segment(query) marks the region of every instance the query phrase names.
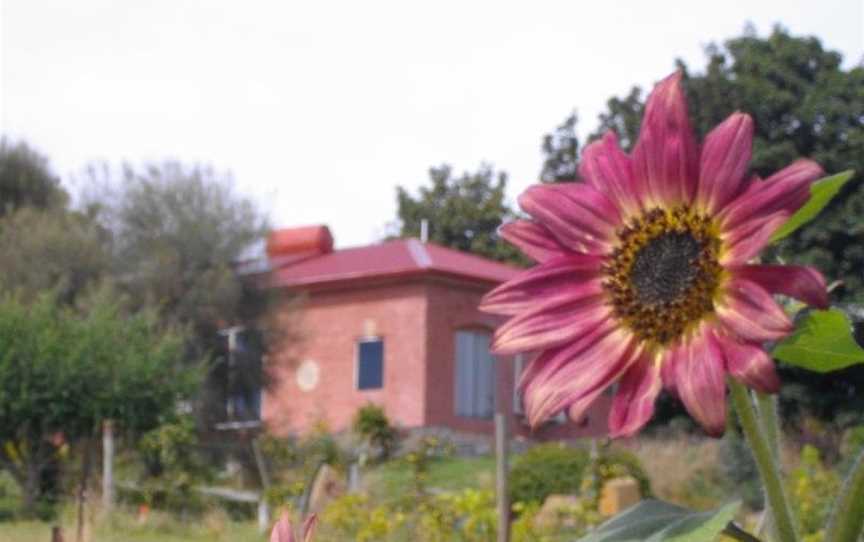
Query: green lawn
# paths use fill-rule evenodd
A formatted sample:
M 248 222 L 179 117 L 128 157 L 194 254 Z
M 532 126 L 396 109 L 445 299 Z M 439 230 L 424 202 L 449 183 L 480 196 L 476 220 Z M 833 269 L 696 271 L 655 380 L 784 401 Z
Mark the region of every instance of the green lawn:
M 494 488 L 495 459 L 489 456 L 479 457 L 457 457 L 437 459 L 431 462 L 426 480 L 426 487 L 431 491 L 439 490 L 448 491 L 469 488 Z M 414 484 L 412 470 L 405 461 L 392 461 L 368 470 L 363 474 L 363 485 L 375 500 L 387 500 L 411 492 Z

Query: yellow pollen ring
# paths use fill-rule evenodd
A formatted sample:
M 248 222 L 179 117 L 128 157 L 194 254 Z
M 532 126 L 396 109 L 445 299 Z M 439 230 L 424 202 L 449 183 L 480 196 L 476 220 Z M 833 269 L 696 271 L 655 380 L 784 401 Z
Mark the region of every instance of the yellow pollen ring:
M 671 209 L 654 208 L 630 220 L 616 232 L 617 240 L 605 269 L 604 287 L 616 318 L 649 348 L 668 346 L 693 330 L 704 319 L 712 316 L 725 274 L 719 260 L 723 246 L 718 226 L 710 217 L 685 206 L 679 206 Z

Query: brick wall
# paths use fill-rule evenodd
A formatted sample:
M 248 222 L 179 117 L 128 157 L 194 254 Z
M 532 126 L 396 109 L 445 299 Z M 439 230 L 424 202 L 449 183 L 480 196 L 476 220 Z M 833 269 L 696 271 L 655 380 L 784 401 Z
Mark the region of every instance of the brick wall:
M 371 285 L 346 289 L 313 292 L 300 307 L 297 321 L 302 337 L 298 343 L 279 352 L 270 352 L 273 387 L 264 395 L 263 416 L 269 428 L 276 434 L 308 431 L 316 422 L 325 421 L 330 430 L 338 431 L 348 428 L 357 409 L 370 401 L 382 405 L 390 419 L 403 426 L 420 426 L 424 417 L 423 405 L 425 340 L 426 290 L 422 283 L 415 281 L 401 284 Z M 383 388 L 375 390 L 356 390 L 356 341 L 368 335 L 376 335 L 384 340 Z M 304 390 L 298 385 L 297 370 L 304 361 L 313 361 L 319 368 L 318 382 L 314 389 Z
M 437 276 L 428 276 L 396 281 L 356 284 L 349 288 L 316 290 L 310 293 L 299 309 L 295 325 L 299 326 L 301 340 L 282 350 L 270 353 L 272 386 L 265 394 L 262 414 L 270 430 L 279 435 L 306 432 L 318 422 L 325 421 L 330 430 L 339 431 L 349 428 L 356 410 L 371 401 L 383 406 L 389 418 L 402 427 L 436 426 L 467 432 L 492 434 L 493 420 L 457 416 L 454 409 L 455 333 L 461 329 L 483 329 L 492 332 L 503 320 L 476 310 L 480 300 L 490 286 Z M 582 423 L 548 424 L 535 432 L 526 427 L 519 415 L 510 418 L 511 433 L 540 440 L 604 435 L 611 397 L 603 394 Z M 384 340 L 384 368 L 383 387 L 378 390 L 356 390 L 356 342 L 367 335 L 376 335 Z M 513 412 L 512 393 L 515 378 L 512 358 L 498 358 L 500 377 L 497 383 L 497 395 L 507 412 Z M 318 368 L 318 383 L 313 389 L 304 390 L 298 385 L 297 370 L 305 361 L 314 361 Z

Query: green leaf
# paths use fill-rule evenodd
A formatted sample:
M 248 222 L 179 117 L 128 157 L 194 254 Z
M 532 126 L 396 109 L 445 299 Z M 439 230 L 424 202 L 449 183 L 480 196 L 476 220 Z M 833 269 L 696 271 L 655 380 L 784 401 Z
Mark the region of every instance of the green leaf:
M 818 372 L 828 372 L 845 368 L 856 363 L 864 363 L 864 350 L 856 342 L 852 334 L 852 327 L 846 315 L 837 308 L 823 311 L 814 310 L 805 315 L 799 323 L 795 332 L 777 345 L 771 354 L 775 357 L 787 363 Z
M 740 505 L 739 501 L 730 503 L 716 510 L 705 512 L 697 512 L 658 500 L 645 500 L 611 519 L 599 527 L 579 542 L 659 542 L 663 541 L 686 542 L 703 542 L 713 540 L 734 517 Z
M 788 221 L 775 232 L 771 238 L 772 243 L 784 238 L 792 233 L 816 217 L 822 210 L 836 195 L 845 183 L 851 179 L 854 174 L 854 170 L 849 170 L 820 179 L 813 183 L 810 188 L 810 198 Z

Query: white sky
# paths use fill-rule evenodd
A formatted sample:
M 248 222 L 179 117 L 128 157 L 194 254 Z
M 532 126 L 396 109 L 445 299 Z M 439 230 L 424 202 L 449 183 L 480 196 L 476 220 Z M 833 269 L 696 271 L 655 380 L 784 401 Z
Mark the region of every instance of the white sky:
M 396 215 L 395 186 L 416 187 L 427 182 L 427 168 L 447 161 L 458 171 L 475 169 L 485 161 L 510 173 L 510 200 L 536 179 L 541 161 L 539 146 L 542 134 L 554 128 L 575 107 L 580 112 L 580 132 L 589 133 L 607 97 L 624 94 L 635 83 L 647 87 L 670 72 L 679 56 L 693 69 L 704 66 L 703 45 L 740 35 L 747 20 L 764 36 L 779 21 L 795 35 L 817 35 L 828 48 L 843 52 L 848 67 L 864 58 L 864 0 L 782 0 L 563 2 L 448 1 L 333 2 L 181 0 L 0 0 L 0 132 L 25 139 L 46 155 L 66 182 L 93 160 L 140 162 L 168 157 L 208 163 L 235 176 L 238 190 L 257 199 L 277 226 L 328 223 L 340 247 L 377 241 Z

